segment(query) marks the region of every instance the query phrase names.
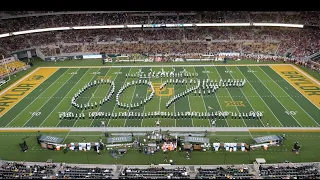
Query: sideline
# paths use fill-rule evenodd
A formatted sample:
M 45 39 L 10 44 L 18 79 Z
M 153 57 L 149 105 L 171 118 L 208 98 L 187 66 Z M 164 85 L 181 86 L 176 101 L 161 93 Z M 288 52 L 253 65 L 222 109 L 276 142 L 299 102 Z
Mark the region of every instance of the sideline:
M 214 132 L 246 132 L 250 131 L 251 132 L 285 132 L 320 132 L 320 127 L 267 127 L 269 128 L 263 127 L 250 128 L 244 127 L 216 127 Z M 0 132 L 35 132 L 39 131 L 44 132 L 70 132 L 68 131 L 77 132 L 103 132 L 103 127 L 77 127 L 55 128 L 51 127 L 49 128 L 35 127 L 33 128 L 0 128 Z M 104 129 L 108 132 L 127 132 L 125 133 L 132 132 L 142 132 L 159 130 L 159 127 L 108 127 Z M 212 130 L 212 127 L 191 127 L 193 128 L 187 127 L 162 127 L 161 129 L 162 131 L 181 132 L 202 132 L 207 131 L 209 134 Z

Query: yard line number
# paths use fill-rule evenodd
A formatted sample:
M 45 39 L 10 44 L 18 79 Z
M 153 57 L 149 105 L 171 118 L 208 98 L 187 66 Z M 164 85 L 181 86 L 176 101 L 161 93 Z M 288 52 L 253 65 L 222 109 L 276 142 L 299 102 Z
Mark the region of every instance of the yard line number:
M 78 73 L 76 72 L 71 72 L 70 74 L 74 75 Z
M 30 112 L 31 116 L 37 116 L 41 115 L 41 112 Z
M 233 73 L 233 71 L 231 70 L 226 70 L 225 73 Z
M 255 73 L 257 71 L 251 70 L 246 71 L 250 73 Z
M 211 73 L 211 71 L 202 71 L 202 73 L 207 74 Z
M 100 72 L 92 72 L 91 74 L 95 75 L 100 74 Z
M 286 111 L 284 112 L 288 115 L 296 115 L 297 113 L 297 111 Z

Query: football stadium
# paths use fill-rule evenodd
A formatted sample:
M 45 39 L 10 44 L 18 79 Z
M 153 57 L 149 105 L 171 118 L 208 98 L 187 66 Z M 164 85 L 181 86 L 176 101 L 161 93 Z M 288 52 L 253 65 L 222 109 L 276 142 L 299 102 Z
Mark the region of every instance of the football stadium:
M 151 11 L 147 12 L 65 11 L 0 11 L 0 56 L 0 168 L 0 178 L 10 178 L 83 179 L 87 178 L 118 179 L 263 179 L 275 178 L 294 179 L 320 179 L 320 159 L 317 141 L 320 137 L 320 12 L 258 12 L 254 11 L 176 12 Z

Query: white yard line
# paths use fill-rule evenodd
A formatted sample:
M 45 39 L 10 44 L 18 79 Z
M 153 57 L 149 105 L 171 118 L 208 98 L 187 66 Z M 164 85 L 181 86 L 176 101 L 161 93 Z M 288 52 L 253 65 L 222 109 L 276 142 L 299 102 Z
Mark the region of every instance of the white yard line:
M 291 98 L 291 100 L 297 104 L 300 108 L 301 109 L 315 122 L 318 126 L 320 126 L 319 123 L 316 122 L 314 118 L 309 115 L 310 114 L 306 112 L 299 104 L 300 103 L 298 103 L 284 90 L 279 84 L 274 82 L 274 83 L 278 85 L 282 90 L 283 91 L 287 94 L 287 96 Z M 271 78 L 264 70 L 259 67 L 261 70 L 262 71 L 271 79 Z M 289 84 L 291 83 L 289 82 L 285 79 Z M 272 68 L 271 69 L 274 71 Z M 284 79 L 283 77 L 282 79 Z
M 118 104 L 115 104 L 113 109 L 111 113 L 113 113 L 117 105 Z M 109 124 L 111 120 L 110 118 L 106 126 L 107 127 L 109 127 Z M 125 81 L 127 82 L 128 78 L 127 77 Z M 119 72 L 120 72 L 122 68 L 120 68 Z M 130 67 L 129 74 L 131 70 L 131 69 Z M 124 83 L 125 83 L 125 82 L 124 81 Z M 121 86 L 120 85 L 120 87 L 121 87 Z
M 101 84 L 99 84 L 96 88 L 94 92 L 89 99 L 88 102 L 90 102 L 93 96 L 99 88 Z M 74 124 L 71 126 L 74 127 L 79 120 L 81 118 L 78 117 Z M 93 80 L 96 76 L 97 75 L 93 75 L 93 76 L 89 82 L 92 81 L 93 81 Z M 84 112 L 84 108 L 80 113 L 80 114 Z M 71 105 L 68 111 L 67 112 L 71 109 L 70 108 L 72 108 L 72 107 Z M 102 70 L 101 69 L 100 67 L 98 71 Z M 89 71 L 88 69 L 87 73 Z
M 92 119 L 92 122 L 91 122 L 89 127 L 91 127 L 93 123 L 95 121 L 95 119 Z M 102 106 L 99 106 L 99 108 L 98 108 L 97 112 L 99 112 L 102 107 Z M 107 76 L 108 73 L 108 74 L 111 68 L 110 67 L 106 74 L 104 75 Z M 115 80 L 119 73 L 117 73 L 116 77 L 115 77 Z M 101 97 L 101 99 L 104 98 L 105 96 L 104 97 Z M 99 88 L 99 85 L 96 90 Z M 100 72 L 101 68 L 99 69 Z M 110 86 L 110 89 L 111 89 L 111 86 Z M 91 101 L 89 100 L 88 102 Z M 118 72 L 119 72 L 119 71 Z M 107 95 L 107 94 L 106 94 Z M 92 97 L 92 96 L 91 96 Z
M 160 95 L 159 109 L 159 113 L 160 111 L 160 106 L 161 102 L 160 104 L 161 100 L 161 96 Z M 143 123 L 144 118 L 142 118 L 141 122 L 141 126 L 140 124 L 141 128 Z M 146 105 L 145 103 L 143 113 L 145 113 L 145 109 Z M 144 98 L 147 98 L 148 92 L 147 90 L 146 97 Z M 162 77 L 161 79 L 161 85 L 162 83 Z M 151 77 L 150 75 L 149 82 L 151 78 Z M 161 118 L 158 118 L 158 122 L 160 119 Z
M 190 102 L 189 95 L 187 95 L 188 101 L 190 112 L 192 112 Z M 191 117 L 192 123 L 192 127 L 194 127 L 193 117 L 192 119 Z M 187 85 L 186 86 L 187 88 Z
M 243 94 L 242 88 L 239 88 L 242 93 L 246 99 L 253 110 L 254 111 L 256 112 L 255 108 L 254 108 L 244 93 Z M 263 126 L 264 128 L 265 126 L 261 119 L 259 119 Z M 230 73 L 231 76 L 234 80 L 234 76 L 233 78 L 232 73 Z M 226 69 L 229 70 L 227 67 L 226 65 Z
M 273 112 L 270 108 L 262 98 L 260 95 L 249 81 L 244 75 L 238 67 L 237 67 L 239 71 L 247 81 L 248 85 L 249 83 L 252 88 L 256 93 L 256 95 L 257 93 L 259 98 L 260 96 L 260 98 L 268 108 L 269 110 L 278 121 L 281 125 L 282 126 L 283 126 L 281 122 L 280 121 Z
M 216 91 L 214 95 L 215 96 L 219 105 L 222 112 L 223 112 L 223 110 L 218 98 L 216 94 Z M 228 123 L 228 120 L 225 118 L 224 117 L 226 124 L 227 122 L 228 127 L 230 127 Z M 216 70 L 219 75 L 220 79 L 221 78 L 219 72 Z M 208 79 L 210 79 L 209 75 L 207 74 Z M 204 67 L 205 71 L 207 71 L 206 67 Z
M 71 131 L 72 130 L 70 130 L 65 137 L 61 143 L 62 145 L 66 139 L 69 135 Z
M 60 88 L 56 90 L 56 91 L 52 96 L 52 97 L 51 97 L 36 111 L 37 113 L 40 109 L 41 111 L 41 108 L 45 106 L 50 99 L 51 101 L 51 98 L 54 97 L 57 92 L 71 79 L 74 75 L 71 75 L 68 80 L 65 81 L 62 85 L 61 87 L 60 85 Z M 21 127 L 24 127 L 33 117 L 32 115 L 27 122 Z M 79 70 L 78 68 L 77 72 Z
M 131 100 L 131 103 L 129 104 L 132 104 L 133 98 L 135 94 L 136 88 L 138 86 L 135 86 Z M 127 119 L 126 117 L 123 127 L 125 127 Z M 131 71 L 131 67 L 130 69 L 129 73 Z M 128 112 L 130 111 L 129 109 Z
M 41 124 L 40 126 L 42 126 L 42 125 L 48 118 L 55 110 L 60 104 L 63 100 L 63 98 L 59 103 L 50 113 L 46 118 Z M 89 70 L 77 81 L 76 85 L 79 81 L 80 83 L 80 80 L 84 77 L 86 77 L 84 76 L 88 73 L 87 72 L 91 71 Z M 73 88 L 72 88 L 65 94 L 68 95 L 70 93 Z M 61 121 L 61 119 L 56 126 L 55 127 L 59 126 L 58 125 Z
M 284 106 L 279 100 L 276 96 L 274 96 L 275 95 L 271 92 L 273 91 L 270 91 L 268 87 L 257 77 L 255 73 L 253 73 L 259 80 L 268 90 L 272 95 L 273 97 L 275 97 L 277 100 L 286 111 L 289 111 L 285 108 L 287 107 L 284 107 Z M 296 120 L 294 116 L 292 116 L 298 124 L 302 127 L 300 123 Z M 248 69 L 252 70 L 249 66 Z
M 232 101 L 234 101 L 228 89 L 228 88 L 225 87 L 228 92 L 230 97 L 231 97 Z M 246 127 L 248 127 L 243 118 L 243 116 L 241 116 L 241 120 L 242 119 L 245 126 Z M 221 80 L 221 77 L 216 67 L 214 67 L 219 75 L 219 76 Z M 237 106 L 236 107 L 236 108 L 238 111 L 239 114 L 240 112 Z
M 108 128 L 109 126 L 109 124 L 112 119 L 109 118 L 109 120 L 106 126 L 104 127 Z M 111 113 L 115 112 L 114 111 L 117 106 L 117 104 L 115 104 L 113 109 Z M 128 82 L 128 79 L 130 78 L 126 78 L 125 83 L 124 81 L 122 85 L 127 82 Z M 131 66 L 130 69 L 128 73 L 130 73 L 131 70 Z M 119 72 L 120 72 L 122 68 L 120 68 Z M 118 75 L 117 73 L 117 75 L 116 78 Z M 120 87 L 122 87 L 121 85 Z M 115 83 L 116 83 L 116 82 L 115 81 Z M 132 97 L 131 96 L 131 98 L 132 98 Z
M 10 121 L 5 127 L 7 127 L 18 117 L 19 117 L 20 114 L 24 112 L 25 108 L 26 109 L 31 105 L 44 93 L 54 84 L 62 77 L 63 77 L 63 76 L 68 70 L 66 71 L 58 78 L 53 82 L 52 83 L 46 90 L 41 92 L 41 94 L 36 97 L 38 98 L 36 98 L 31 102 L 27 105 L 29 106 L 26 106 L 22 112 L 21 110 L 19 114 L 15 116 L 15 118 Z

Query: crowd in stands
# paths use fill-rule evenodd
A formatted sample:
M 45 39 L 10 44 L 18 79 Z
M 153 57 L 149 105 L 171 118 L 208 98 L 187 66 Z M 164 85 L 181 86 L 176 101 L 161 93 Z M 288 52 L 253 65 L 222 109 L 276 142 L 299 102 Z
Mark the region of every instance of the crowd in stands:
M 120 173 L 118 177 L 120 179 L 190 179 L 190 175 L 189 175 L 187 170 L 185 167 L 169 168 L 160 167 L 146 168 L 135 168 L 125 167 Z
M 1 25 L 0 33 L 6 33 L 10 32 L 50 27 L 62 27 L 79 26 L 102 25 L 131 24 L 150 24 L 173 23 L 177 24 L 184 23 L 243 23 L 247 22 L 284 23 L 319 25 L 320 19 L 320 13 L 311 11 L 305 12 L 258 12 L 236 11 L 199 12 L 151 12 L 139 13 L 133 12 L 111 13 L 94 13 L 68 14 L 46 15 L 46 12 L 34 12 L 20 11 L 22 12 L 13 11 L 7 12 L 3 10 L 0 14 L 3 19 L 0 21 Z M 24 14 L 29 15 L 28 17 L 12 18 L 14 16 Z M 33 16 L 29 16 L 38 13 L 43 15 Z M 10 19 L 6 19 L 7 16 L 11 17 Z M 48 11 L 47 13 L 52 13 L 52 11 Z
M 80 164 L 74 165 L 70 165 L 63 163 L 42 163 L 20 162 L 14 162 L 0 161 L 0 179 L 195 179 L 274 179 L 320 179 L 319 167 L 319 163 L 306 163 L 304 164 L 292 163 L 253 165 L 244 165 L 200 166 L 189 167 L 179 166 L 134 166 L 136 165 L 128 166 L 98 165 Z M 194 169 L 196 173 L 192 173 L 190 168 Z
M 64 168 L 60 170 L 55 174 L 55 178 L 58 179 L 112 179 L 113 175 L 113 170 L 112 168 L 108 168 L 94 167 L 95 168 L 90 167 L 86 167 L 70 166 L 65 166 Z
M 10 52 L 15 50 L 29 48 L 33 46 L 60 45 L 63 52 L 67 53 L 87 51 L 91 51 L 98 52 L 105 51 L 109 53 L 192 53 L 196 52 L 200 53 L 213 52 L 237 52 L 250 53 L 273 54 L 284 55 L 289 52 L 296 57 L 305 57 L 320 51 L 320 31 L 313 29 L 290 29 L 247 27 L 228 27 L 219 28 L 176 29 L 138 30 L 125 29 L 117 30 L 113 29 L 85 30 L 60 31 L 23 35 L 4 38 L 0 38 L 0 42 L 3 49 Z M 206 38 L 210 38 L 212 42 L 206 41 Z M 86 44 L 86 48 L 81 47 Z M 49 53 L 55 51 L 45 51 Z M 44 55 L 53 55 L 50 53 Z
M 0 179 L 35 179 L 50 178 L 54 173 L 54 168 L 56 168 L 56 165 L 52 164 L 42 165 L 36 165 L 38 164 L 32 165 L 28 165 L 20 163 L 12 162 L 6 162 L 0 166 Z
M 282 166 L 274 165 L 276 166 L 265 165 L 261 165 L 259 168 L 259 176 L 265 179 L 318 179 L 320 178 L 320 174 L 317 166 L 313 164 L 303 165 L 293 165 L 289 164 L 289 165 Z
M 230 167 L 226 167 L 208 168 L 198 168 L 198 172 L 196 175 L 196 179 L 252 179 L 254 178 L 254 174 L 251 172 L 249 172 L 249 168 L 245 167 L 240 167 L 228 166 Z

